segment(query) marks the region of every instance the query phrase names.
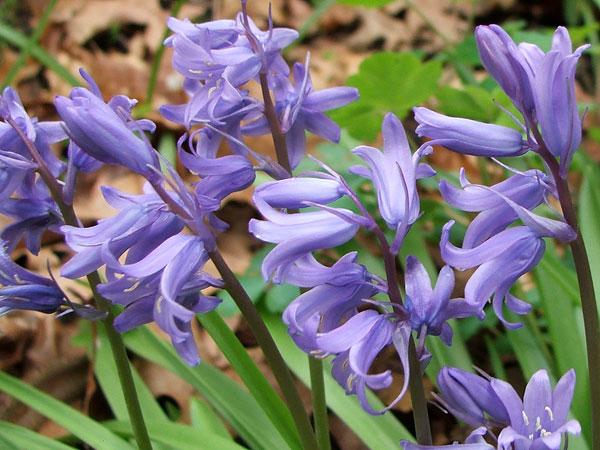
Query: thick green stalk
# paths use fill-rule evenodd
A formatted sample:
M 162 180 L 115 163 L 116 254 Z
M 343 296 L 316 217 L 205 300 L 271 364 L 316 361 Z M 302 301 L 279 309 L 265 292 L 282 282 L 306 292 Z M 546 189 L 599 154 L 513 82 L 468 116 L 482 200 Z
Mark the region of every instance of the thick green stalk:
M 102 323 L 106 330 L 113 357 L 115 361 L 134 436 L 140 450 L 151 450 L 152 446 L 150 441 L 140 405 L 125 348 L 122 338 L 113 325 L 114 318 L 110 301 L 99 295 L 96 288 L 101 282 L 98 272 L 94 271 L 87 276 L 98 309 L 107 314 Z M 33 143 L 27 137 L 16 123 L 10 118 L 5 118 L 6 122 L 11 125 L 26 145 L 33 159 L 37 164 L 39 173 L 48 187 L 54 200 L 60 208 L 65 224 L 76 227 L 80 225 L 72 206 L 64 203 L 62 193 L 62 187 L 49 171 L 44 161 Z
M 321 450 L 331 450 L 330 434 L 329 429 L 323 372 L 323 364 L 321 359 L 308 356 L 309 367 L 311 386 L 313 409 L 313 419 L 318 443 Z
M 274 341 L 258 311 L 237 279 L 218 251 L 209 251 L 209 255 L 223 279 L 225 287 L 236 303 L 249 325 L 263 352 L 268 363 L 271 368 L 289 408 L 299 433 L 304 449 L 311 450 L 319 448 L 316 438 L 290 372 Z
M 573 229 L 577 236 L 570 244 L 573 255 L 578 281 L 582 305 L 590 384 L 592 435 L 592 449 L 600 450 L 600 324 L 591 271 L 584 242 L 580 231 L 576 213 L 566 178 L 560 176 L 559 164 L 554 156 L 550 153 L 537 129 L 533 129 L 534 136 L 540 147 L 538 151 L 548 166 L 555 181 L 559 200 L 565 220 Z

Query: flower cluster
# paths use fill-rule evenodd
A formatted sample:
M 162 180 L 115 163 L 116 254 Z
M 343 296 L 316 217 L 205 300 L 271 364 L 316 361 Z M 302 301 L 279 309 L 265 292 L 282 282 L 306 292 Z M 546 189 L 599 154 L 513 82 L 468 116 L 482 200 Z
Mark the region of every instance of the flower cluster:
M 291 336 L 302 350 L 316 357 L 334 356 L 332 374 L 348 394 L 356 394 L 365 410 L 373 414 L 381 413 L 393 406 L 406 392 L 409 379 L 408 348 L 412 332 L 416 331 L 420 341 L 418 356 L 424 366 L 430 356 L 424 345 L 426 335 L 440 336 L 447 345 L 451 345 L 452 331 L 447 323 L 448 319 L 482 314 L 481 308 L 462 299 L 451 299 L 454 282 L 453 271 L 447 266 L 443 268 L 434 289 L 425 268 L 415 256 L 408 256 L 406 268 L 405 302 L 400 298 L 395 279 L 381 279 L 359 264 L 355 253 L 346 254 L 330 267 L 324 266 L 313 256 L 315 251 L 339 246 L 353 238 L 361 226 L 374 233 L 380 239 L 387 264 L 392 264 L 408 231 L 420 214 L 416 183 L 418 179 L 431 176 L 435 173 L 432 168 L 419 160 L 431 150 L 422 149 L 412 154 L 402 125 L 396 116 L 388 113 L 383 122 L 384 151 L 362 145 L 353 150 L 368 166 L 352 166 L 351 171 L 370 180 L 374 184 L 381 218 L 395 234 L 391 242 L 386 241 L 383 231 L 342 177 L 323 164 L 324 172 L 312 172 L 296 177 L 264 184 L 255 190 L 254 201 L 265 220 L 251 220 L 249 226 L 251 232 L 261 240 L 278 244 L 263 260 L 263 277 L 276 283 L 288 283 L 305 288 L 304 292 L 287 307 L 283 315 Z M 368 372 L 377 355 L 388 345 L 394 345 L 404 369 L 404 385 L 396 399 L 382 411 L 376 411 L 368 404 L 365 388 L 383 389 L 392 385 L 391 371 L 372 374 Z M 345 196 L 354 202 L 357 212 L 328 205 Z M 378 294 L 388 295 L 390 301 L 375 301 L 372 297 Z M 304 211 L 308 207 L 316 207 L 311 211 Z
M 509 450 L 513 449 L 526 450 L 540 449 L 547 450 L 560 450 L 563 433 L 578 434 L 582 431 L 578 420 L 566 420 L 574 391 L 575 381 L 575 370 L 568 371 L 557 383 L 554 390 L 551 389 L 549 377 L 545 370 L 540 370 L 532 376 L 527 386 L 522 400 L 511 385 L 500 379 L 480 376 L 457 369 L 445 367 L 438 374 L 438 383 L 441 393 L 439 400 L 442 406 L 465 422 L 478 427 L 461 446 L 466 449 L 485 450 L 494 448 L 483 440 L 482 436 L 491 433 L 488 428 L 495 427 L 503 428 L 497 437 L 497 450 Z M 454 448 L 457 444 L 450 446 L 422 446 L 403 441 L 402 445 L 405 450 L 410 450 Z
M 440 190 L 445 201 L 458 209 L 480 213 L 469 225 L 461 249 L 448 242 L 452 221 L 444 227 L 441 244 L 442 255 L 446 263 L 461 270 L 478 267 L 466 285 L 465 296 L 468 303 L 483 305 L 492 297 L 494 310 L 502 322 L 511 329 L 522 325 L 508 322 L 504 317 L 503 304 L 514 313 L 525 314 L 531 307 L 508 292 L 520 276 L 534 268 L 543 256 L 545 248 L 544 237 L 551 237 L 570 243 L 577 235 L 561 216 L 551 220 L 531 212 L 551 195 L 557 196 L 557 183 L 563 182 L 573 155 L 581 140 L 581 123 L 574 99 L 574 74 L 578 58 L 588 46 L 582 46 L 573 52 L 567 30 L 560 26 L 554 34 L 551 51 L 544 54 L 536 45 L 524 43 L 517 46 L 500 26 L 479 26 L 476 31 L 476 39 L 483 65 L 496 80 L 522 115 L 523 123 L 519 124 L 525 132 L 525 137 L 518 131 L 504 127 L 460 118 L 448 117 L 421 107 L 415 109 L 415 117 L 418 123 L 417 133 L 431 139 L 428 145 L 441 145 L 456 152 L 485 157 L 518 156 L 530 150 L 539 154 L 544 160 L 548 173 L 537 170 L 517 172 L 507 180 L 490 187 L 471 184 L 461 171 L 461 190 L 444 181 L 440 181 Z M 510 227 L 518 219 L 523 225 Z
M 307 131 L 334 142 L 339 141 L 340 129 L 324 112 L 347 104 L 358 98 L 357 89 L 348 87 L 338 87 L 315 91 L 311 82 L 308 66 L 297 63 L 292 68 L 293 82 L 289 79 L 290 70 L 280 51 L 299 36 L 295 30 L 284 28 L 274 28 L 270 22 L 268 31 L 259 30 L 251 19 L 240 11 L 236 20 L 220 20 L 199 24 L 193 24 L 187 20 L 169 19 L 168 26 L 175 33 L 165 41 L 165 45 L 174 49 L 173 64 L 176 71 L 185 77 L 184 88 L 190 99 L 188 103 L 181 105 L 165 105 L 160 108 L 161 113 L 168 119 L 189 128 L 197 124 L 205 124 L 205 146 L 216 152 L 223 137 L 227 139 L 229 145 L 235 154 L 245 156 L 249 150 L 244 144 L 242 135 L 255 136 L 271 133 L 271 126 L 265 114 L 265 102 L 251 96 L 250 91 L 244 88 L 249 81 L 260 83 L 264 93 L 273 92 L 274 106 L 280 130 L 285 136 L 289 161 L 292 169 L 297 166 L 305 152 Z

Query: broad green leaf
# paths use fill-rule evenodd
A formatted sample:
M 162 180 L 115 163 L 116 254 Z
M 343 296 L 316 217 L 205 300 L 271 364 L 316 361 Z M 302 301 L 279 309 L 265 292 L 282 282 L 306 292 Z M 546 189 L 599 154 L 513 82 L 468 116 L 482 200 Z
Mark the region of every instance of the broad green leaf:
M 361 140 L 374 141 L 380 130 L 383 117 L 386 113 L 391 112 L 403 119 L 411 108 L 424 102 L 434 93 L 441 74 L 441 62 L 435 61 L 424 63 L 416 55 L 409 53 L 401 53 L 384 52 L 374 54 L 363 61 L 359 68 L 359 73 L 351 76 L 346 84 L 358 88 L 361 97 L 358 101 L 330 113 L 330 115 L 341 127 L 346 128 L 353 137 Z
M 224 450 L 241 450 L 245 448 L 231 440 L 222 437 L 214 433 L 195 429 L 189 426 L 182 424 L 170 422 L 156 421 L 147 421 L 150 438 L 154 441 L 162 443 L 179 450 L 196 450 L 200 448 Z M 105 426 L 116 433 L 122 434 L 130 439 L 133 435 L 129 423 L 122 421 L 111 421 L 105 423 Z
M 263 410 L 275 427 L 291 448 L 301 449 L 302 445 L 291 415 L 284 403 L 271 386 L 237 338 L 220 316 L 216 311 L 197 316 L 202 326 L 206 329 L 244 383 L 254 398 Z
M 183 362 L 172 347 L 170 343 L 158 337 L 150 330 L 144 326 L 123 334 L 126 345 L 130 350 L 172 372 L 193 386 L 240 435 L 243 440 L 253 449 L 288 449 L 289 447 L 252 396 L 238 384 L 215 368 L 204 362 L 195 367 L 190 367 Z
M 196 397 L 190 397 L 190 419 L 193 427 L 205 431 L 209 431 L 226 439 L 232 439 L 232 438 L 223 422 L 217 414 L 207 403 Z
M 4 439 L 17 450 L 21 449 L 34 450 L 74 450 L 74 447 L 69 446 L 61 442 L 54 440 L 23 427 L 4 421 L 0 421 L 0 439 Z M 0 440 L 2 447 L 10 450 L 11 448 Z
M 331 366 L 328 362 L 324 362 L 324 378 L 327 404 L 340 419 L 346 423 L 369 448 L 378 449 L 397 448 L 399 439 L 407 439 L 414 440 L 414 438 L 395 417 L 390 413 L 377 416 L 373 416 L 365 412 L 360 405 L 356 397 L 346 395 L 344 389 L 340 387 L 330 374 Z M 310 377 L 306 354 L 298 349 L 287 333 L 286 328 L 279 316 L 264 314 L 263 318 L 275 340 L 286 362 L 291 369 L 306 385 L 310 385 Z M 376 409 L 383 409 L 384 406 L 372 392 L 368 392 L 367 398 L 372 406 Z
M 501 112 L 499 108 L 492 101 L 492 94 L 482 87 L 476 86 L 466 86 L 461 89 L 459 89 L 446 85 L 439 88 L 435 95 L 439 102 L 439 106 L 435 110 L 449 116 L 465 118 L 483 122 L 494 122 Z
M 131 450 L 132 448 L 129 444 L 112 433 L 100 424 L 71 407 L 41 391 L 3 372 L 0 372 L 0 390 L 30 407 L 63 427 L 83 441 L 95 448 L 109 448 L 113 450 Z

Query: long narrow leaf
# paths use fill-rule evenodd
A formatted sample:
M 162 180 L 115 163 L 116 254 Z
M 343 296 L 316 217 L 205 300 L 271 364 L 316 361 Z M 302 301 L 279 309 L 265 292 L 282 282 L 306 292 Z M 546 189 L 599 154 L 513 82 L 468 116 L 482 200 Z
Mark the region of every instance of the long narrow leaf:
M 589 261 L 592 271 L 592 276 L 594 284 L 596 301 L 600 308 L 600 228 L 598 225 L 598 217 L 600 217 L 600 167 L 596 164 L 586 164 L 584 172 L 585 176 L 581 187 L 579 199 L 579 211 L 580 227 L 587 251 Z
M 73 86 L 77 86 L 81 84 L 68 70 L 49 54 L 38 45 L 30 42 L 28 37 L 6 24 L 0 22 L 0 38 L 22 49 L 28 49 L 29 53 L 41 63 L 53 71 L 67 82 Z
M 101 388 L 115 416 L 119 420 L 129 420 L 129 417 L 121 385 L 118 378 L 118 374 L 115 362 L 111 352 L 109 342 L 103 327 L 98 327 L 97 341 L 98 343 L 94 370 Z M 137 393 L 145 420 L 164 421 L 168 421 L 168 418 L 153 396 L 148 387 L 141 378 L 133 366 L 131 364 L 131 368 Z
M 62 426 L 80 439 L 95 448 L 117 450 L 132 450 L 131 446 L 98 423 L 78 411 L 43 392 L 3 372 L 0 372 L 0 390 L 20 401 Z
M 591 436 L 590 398 L 589 396 L 590 382 L 587 367 L 585 344 L 574 324 L 576 310 L 562 286 L 564 278 L 558 279 L 560 275 L 568 270 L 560 261 L 554 253 L 554 249 L 550 245 L 544 258 L 547 264 L 538 266 L 534 272 L 543 305 L 553 349 L 554 357 L 557 362 L 557 378 L 572 368 L 575 369 L 577 380 L 571 410 L 572 414 L 579 420 L 584 434 L 590 442 Z M 560 270 L 558 275 L 553 271 L 546 270 L 547 265 Z
M 238 384 L 207 363 L 202 363 L 196 367 L 189 367 L 181 360 L 169 343 L 158 337 L 146 327 L 140 327 L 123 335 L 127 347 L 141 356 L 169 370 L 191 384 L 221 415 L 240 435 L 251 448 L 268 450 L 289 448 L 252 396 Z
M 208 332 L 242 380 L 251 394 L 263 410 L 280 434 L 293 449 L 301 449 L 302 445 L 291 415 L 284 403 L 271 386 L 237 338 L 215 310 L 198 316 L 199 321 Z
M 179 450 L 215 449 L 222 450 L 243 450 L 243 447 L 231 440 L 221 437 L 216 434 L 192 428 L 186 425 L 176 423 L 159 421 L 147 421 L 150 438 L 154 441 L 162 443 Z M 122 434 L 129 438 L 134 437 L 128 422 L 120 421 L 112 421 L 103 424 L 109 429 L 116 433 Z
M 391 413 L 378 416 L 372 416 L 364 411 L 355 397 L 346 395 L 343 389 L 337 383 L 330 374 L 330 364 L 326 363 L 324 367 L 324 376 L 327 404 L 339 418 L 343 420 L 369 448 L 378 449 L 397 448 L 400 439 L 409 439 L 415 439 Z M 306 385 L 310 385 L 310 376 L 305 353 L 298 349 L 287 333 L 286 328 L 279 317 L 265 314 L 263 317 L 281 352 L 290 368 Z M 374 394 L 368 391 L 368 401 L 376 408 L 382 409 L 383 405 Z
M 222 421 L 211 407 L 200 399 L 195 397 L 191 397 L 190 402 L 190 419 L 193 427 L 201 430 L 208 431 L 227 439 L 232 439 L 231 436 Z
M 0 437 L 7 439 L 10 444 L 14 445 L 14 449 L 41 450 L 74 450 L 74 447 L 69 446 L 61 442 L 54 440 L 23 427 L 4 421 L 0 421 Z M 2 448 L 5 448 L 4 443 L 2 443 Z M 11 447 L 6 447 L 7 450 Z

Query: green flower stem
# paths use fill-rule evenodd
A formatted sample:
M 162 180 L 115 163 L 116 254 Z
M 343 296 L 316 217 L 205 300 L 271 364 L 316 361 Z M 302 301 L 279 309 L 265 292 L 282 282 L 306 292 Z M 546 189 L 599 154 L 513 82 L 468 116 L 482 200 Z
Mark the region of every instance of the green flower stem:
M 147 431 L 131 371 L 130 365 L 122 338 L 113 325 L 114 317 L 110 301 L 98 294 L 97 287 L 101 282 L 98 272 L 94 271 L 87 276 L 98 309 L 106 314 L 106 318 L 101 321 L 107 333 L 113 357 L 115 361 L 119 378 L 136 442 L 140 450 L 153 450 Z M 27 137 L 13 119 L 9 117 L 4 119 L 16 131 L 27 147 L 33 159 L 38 164 L 38 172 L 48 187 L 54 200 L 60 208 L 65 224 L 79 228 L 80 224 L 72 205 L 66 204 L 63 199 L 62 188 L 58 181 L 53 177 L 34 144 Z
M 560 177 L 559 164 L 555 157 L 551 154 L 538 130 L 534 128 L 532 131 L 536 140 L 540 146 L 538 151 L 551 171 L 556 184 L 559 200 L 565 220 L 573 229 L 577 235 L 576 239 L 570 243 L 576 269 L 582 305 L 590 384 L 592 435 L 592 449 L 600 450 L 600 324 L 591 271 L 584 242 L 579 227 L 577 217 L 566 178 Z
M 313 419 L 318 443 L 321 450 L 331 450 L 331 446 L 328 419 L 323 372 L 323 363 L 321 359 L 308 356 L 309 368 L 312 394 L 313 410 Z
M 301 438 L 303 447 L 307 450 L 319 449 L 315 435 L 290 372 L 273 339 L 255 306 L 219 252 L 216 250 L 208 253 L 223 279 L 225 287 L 236 303 L 249 325 L 263 352 L 268 363 L 271 368 L 289 408 Z

